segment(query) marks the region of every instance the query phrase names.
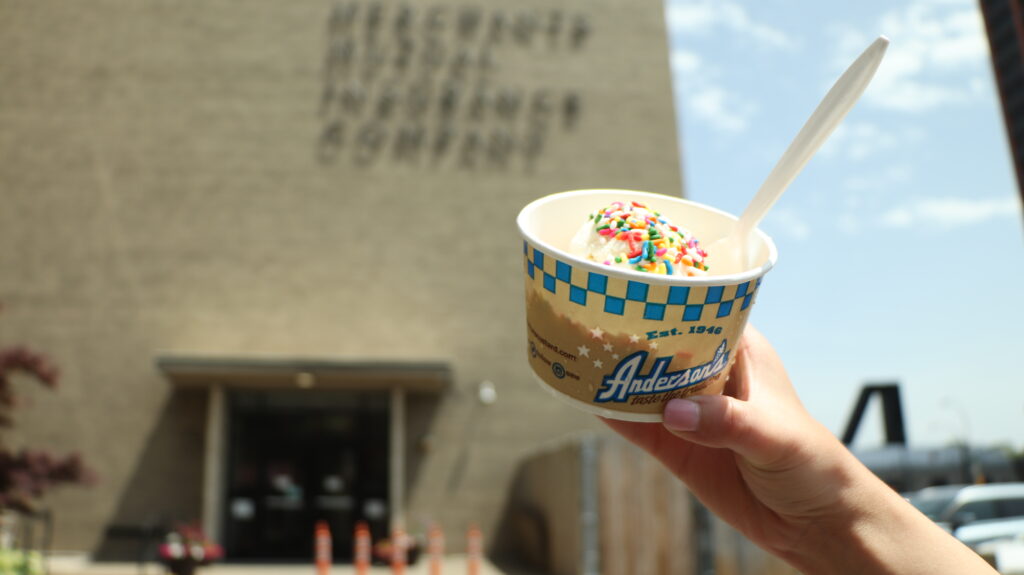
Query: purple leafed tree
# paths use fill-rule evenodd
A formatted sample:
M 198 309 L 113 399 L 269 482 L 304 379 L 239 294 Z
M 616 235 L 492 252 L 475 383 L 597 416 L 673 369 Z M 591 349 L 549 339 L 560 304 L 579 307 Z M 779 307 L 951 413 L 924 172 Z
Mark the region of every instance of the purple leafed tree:
M 9 509 L 30 512 L 36 508 L 38 500 L 52 487 L 63 484 L 82 484 L 92 482 L 94 475 L 84 464 L 77 452 L 60 457 L 43 450 L 23 448 L 15 450 L 0 440 L 0 509 Z M 27 347 L 20 346 L 0 346 L 0 428 L 9 428 L 13 426 L 12 412 L 17 403 L 12 384 L 12 376 L 18 372 L 51 389 L 56 389 L 59 378 L 59 370 L 48 357 Z

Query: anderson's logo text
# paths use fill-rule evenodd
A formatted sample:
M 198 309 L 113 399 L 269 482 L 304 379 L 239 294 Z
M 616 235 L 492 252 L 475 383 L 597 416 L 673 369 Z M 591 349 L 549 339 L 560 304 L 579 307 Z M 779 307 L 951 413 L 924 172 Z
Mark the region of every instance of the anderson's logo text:
M 602 384 L 595 397 L 595 402 L 625 402 L 634 396 L 662 393 L 695 385 L 720 373 L 728 364 L 727 342 L 723 339 L 710 362 L 671 373 L 666 371 L 672 357 L 658 357 L 648 374 L 639 373 L 649 353 L 645 351 L 638 351 L 623 359 L 615 368 L 612 374 L 604 377 Z

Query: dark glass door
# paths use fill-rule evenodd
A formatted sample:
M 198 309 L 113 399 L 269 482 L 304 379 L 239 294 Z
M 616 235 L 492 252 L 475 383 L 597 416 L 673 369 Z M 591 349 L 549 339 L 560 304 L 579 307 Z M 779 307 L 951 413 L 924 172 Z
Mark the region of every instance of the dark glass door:
M 225 516 L 226 552 L 229 560 L 308 561 L 312 558 L 314 525 L 319 520 L 327 520 L 332 530 L 334 558 L 338 561 L 351 561 L 351 535 L 357 520 L 366 520 L 375 534 L 386 532 L 388 510 L 388 394 L 297 391 L 293 392 L 247 392 L 231 396 L 229 464 Z

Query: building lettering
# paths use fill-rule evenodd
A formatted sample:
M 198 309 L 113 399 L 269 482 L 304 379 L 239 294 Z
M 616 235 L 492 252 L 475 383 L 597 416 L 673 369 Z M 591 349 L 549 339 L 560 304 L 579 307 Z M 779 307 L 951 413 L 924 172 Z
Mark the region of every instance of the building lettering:
M 373 0 L 342 0 L 332 7 L 328 17 L 320 109 L 320 132 L 317 136 L 317 158 L 324 166 L 340 164 L 362 167 L 385 161 L 411 167 L 442 166 L 464 170 L 528 170 L 540 159 L 549 141 L 570 134 L 584 116 L 584 100 L 578 88 L 549 86 L 522 87 L 502 72 L 502 59 L 517 51 L 548 60 L 561 59 L 567 68 L 586 46 L 592 31 L 588 15 L 557 9 L 431 5 L 420 3 L 389 4 Z

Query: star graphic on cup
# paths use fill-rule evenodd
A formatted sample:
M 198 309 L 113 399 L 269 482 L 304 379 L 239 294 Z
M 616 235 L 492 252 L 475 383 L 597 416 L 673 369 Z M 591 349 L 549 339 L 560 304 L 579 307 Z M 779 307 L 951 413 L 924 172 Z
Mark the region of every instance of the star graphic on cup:
M 595 359 L 593 362 L 594 367 L 599 369 L 603 367 L 603 362 L 599 359 Z
M 589 354 L 590 350 L 587 346 L 583 345 L 582 345 L 578 347 L 578 354 L 583 357 L 589 357 Z
M 613 345 L 610 343 L 605 343 L 603 346 L 604 351 L 609 352 L 613 351 Z
M 630 341 L 630 343 L 638 343 L 640 340 L 640 336 L 634 334 L 629 337 Z
M 652 341 L 649 345 L 650 349 L 655 350 L 657 350 L 658 349 L 658 345 L 656 341 Z
M 597 327 L 594 328 L 590 330 L 591 335 L 592 333 L 593 338 L 599 340 L 603 338 L 604 332 L 601 328 Z

